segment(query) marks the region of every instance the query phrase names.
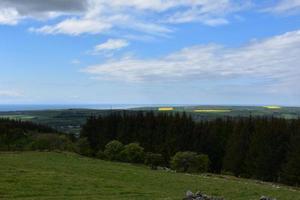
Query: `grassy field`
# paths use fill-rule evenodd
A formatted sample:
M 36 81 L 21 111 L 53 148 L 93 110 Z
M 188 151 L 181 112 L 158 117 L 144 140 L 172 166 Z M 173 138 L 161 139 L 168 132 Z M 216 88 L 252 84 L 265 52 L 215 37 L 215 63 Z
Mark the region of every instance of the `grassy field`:
M 199 190 L 210 195 L 222 196 L 229 200 L 256 200 L 262 195 L 266 195 L 275 197 L 279 200 L 300 200 L 300 191 L 295 189 L 283 186 L 275 186 L 270 184 L 229 177 L 191 175 L 162 171 L 152 171 L 143 166 L 136 166 L 128 164 L 118 163 L 114 163 L 82 157 L 71 153 L 46 153 L 28 152 L 26 153 L 0 153 L 0 199 L 54 200 L 69 199 L 88 199 L 95 200 L 103 199 L 107 200 L 118 199 L 126 200 L 143 199 L 162 199 L 166 200 L 177 199 L 182 199 L 186 190 L 190 190 L 195 191 Z
M 212 109 L 208 110 L 202 109 L 197 109 L 199 110 L 194 110 L 194 112 L 203 113 L 224 113 L 231 112 L 231 110 L 227 110 L 221 109 L 223 110 L 219 109 Z
M 35 118 L 34 116 L 24 115 L 0 115 L 0 118 L 6 118 L 14 120 L 18 120 L 29 121 L 34 119 Z

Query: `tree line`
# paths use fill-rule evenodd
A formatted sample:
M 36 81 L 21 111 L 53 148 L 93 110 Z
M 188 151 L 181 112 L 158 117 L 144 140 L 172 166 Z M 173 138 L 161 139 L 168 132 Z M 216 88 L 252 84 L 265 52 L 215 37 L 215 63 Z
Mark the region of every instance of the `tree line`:
M 148 112 L 117 112 L 107 116 L 90 117 L 82 128 L 79 138 L 85 138 L 88 143 L 91 155 L 94 156 L 100 151 L 104 151 L 106 144 L 113 140 L 117 140 L 125 144 L 134 143 L 138 143 L 144 148 L 146 152 L 161 154 L 165 165 L 169 167 L 171 158 L 178 152 L 193 152 L 201 154 L 208 155 L 210 162 L 210 171 L 214 173 L 227 173 L 241 177 L 260 179 L 265 181 L 280 182 L 296 185 L 300 184 L 300 119 L 292 120 L 269 117 L 245 117 L 218 119 L 215 120 L 195 122 L 191 117 L 185 113 L 177 113 L 173 114 Z
M 27 121 L 15 120 L 0 118 L 0 151 L 13 151 L 36 150 L 74 150 L 73 140 L 75 139 L 71 136 L 60 133 L 54 129 L 50 127 L 45 125 L 37 124 Z
M 123 162 L 132 163 L 136 163 L 148 165 L 152 170 L 157 170 L 159 167 L 164 168 L 165 164 L 164 163 L 163 157 L 160 153 L 145 152 L 143 147 L 138 143 L 130 143 L 126 145 L 117 140 L 111 141 L 105 145 L 104 151 L 100 150 L 94 155 L 93 155 L 88 142 L 86 138 L 82 138 L 77 141 L 77 153 L 86 156 L 93 156 L 99 159 L 104 160 Z M 179 172 L 194 173 L 203 173 L 208 172 L 210 161 L 207 155 L 194 153 L 196 152 L 184 151 L 186 152 L 178 152 L 171 158 L 170 163 L 170 167 L 174 170 Z

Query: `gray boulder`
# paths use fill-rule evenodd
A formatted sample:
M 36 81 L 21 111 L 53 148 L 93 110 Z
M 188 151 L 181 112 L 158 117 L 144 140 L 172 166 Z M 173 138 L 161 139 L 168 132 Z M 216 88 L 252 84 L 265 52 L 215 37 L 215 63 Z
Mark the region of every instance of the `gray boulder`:
M 186 197 L 182 199 L 185 200 L 224 200 L 223 198 L 219 197 L 211 197 L 207 195 L 200 193 L 202 192 L 197 192 L 194 194 L 193 192 L 189 191 L 186 192 Z
M 259 199 L 262 200 L 277 200 L 269 197 L 263 196 Z
M 182 199 L 185 200 L 224 200 L 224 198 L 220 197 L 215 197 L 206 195 L 200 192 L 199 191 L 194 194 L 192 191 L 187 191 L 186 194 L 185 198 Z M 262 196 L 261 195 L 260 200 L 276 200 L 276 198 L 272 198 L 264 196 Z

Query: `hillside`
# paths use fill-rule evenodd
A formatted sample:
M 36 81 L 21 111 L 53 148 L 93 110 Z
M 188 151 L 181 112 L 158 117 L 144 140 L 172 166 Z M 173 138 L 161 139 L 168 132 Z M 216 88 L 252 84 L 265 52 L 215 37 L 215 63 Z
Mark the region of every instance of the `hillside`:
M 152 171 L 143 166 L 135 166 L 130 164 L 114 163 L 82 157 L 75 154 L 67 153 L 46 153 L 28 152 L 26 153 L 0 153 L 0 199 L 29 199 L 33 200 L 60 199 L 103 199 L 107 200 L 112 199 L 179 199 L 184 196 L 185 190 L 201 191 L 210 195 L 222 196 L 229 200 L 252 200 L 259 199 L 260 195 L 265 195 L 275 197 L 279 200 L 300 200 L 300 191 L 284 186 L 275 186 L 270 184 L 229 177 L 192 175 L 161 171 Z

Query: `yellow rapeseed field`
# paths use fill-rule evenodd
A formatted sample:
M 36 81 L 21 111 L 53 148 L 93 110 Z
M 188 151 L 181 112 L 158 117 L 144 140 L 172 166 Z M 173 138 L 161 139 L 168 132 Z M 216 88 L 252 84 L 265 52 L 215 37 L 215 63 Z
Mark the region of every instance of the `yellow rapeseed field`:
M 264 106 L 264 108 L 273 109 L 281 109 L 281 107 L 279 106 Z
M 194 112 L 199 112 L 202 113 L 200 112 L 205 113 L 216 113 L 227 112 L 231 112 L 231 110 L 225 109 L 196 109 L 198 110 L 194 110 Z
M 173 111 L 175 109 L 172 107 L 163 107 L 158 109 L 160 111 Z

